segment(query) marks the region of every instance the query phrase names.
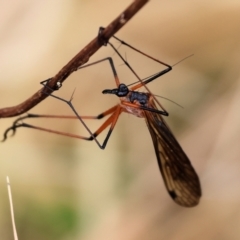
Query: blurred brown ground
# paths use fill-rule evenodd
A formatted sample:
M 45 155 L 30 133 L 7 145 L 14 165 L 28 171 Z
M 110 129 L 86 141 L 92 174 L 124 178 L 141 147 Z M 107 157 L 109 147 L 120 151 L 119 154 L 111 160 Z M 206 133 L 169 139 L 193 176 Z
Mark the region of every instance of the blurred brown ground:
M 171 115 L 166 119 L 199 175 L 204 193 L 197 208 L 187 209 L 177 206 L 168 196 L 159 172 L 150 136 L 143 120 L 126 114 L 121 117 L 105 150 L 100 150 L 94 142 L 85 142 L 27 129 L 19 129 L 16 135 L 0 145 L 0 189 L 1 193 L 0 210 L 0 239 L 13 239 L 5 178 L 7 174 L 11 179 L 17 228 L 20 239 L 31 239 L 138 240 L 240 239 L 240 149 L 239 145 L 240 137 L 240 82 L 239 77 L 240 51 L 240 1 L 159 1 L 155 0 L 148 3 L 117 35 L 134 46 L 159 59 L 172 65 L 190 54 L 195 55 L 175 66 L 172 72 L 153 83 L 150 87 L 154 93 L 168 98 L 182 105 L 184 110 L 165 100 L 160 100 Z M 0 4 L 0 84 L 1 88 L 0 101 L 1 108 L 18 104 L 30 96 L 40 88 L 39 82 L 54 75 L 80 50 L 96 36 L 99 26 L 105 26 L 129 5 L 130 1 L 90 1 L 56 1 L 10 1 L 2 0 Z M 62 97 L 69 98 L 75 88 L 74 103 L 81 115 L 97 114 L 119 101 L 112 96 L 102 96 L 101 91 L 106 88 L 115 87 L 108 64 L 84 70 L 72 74 L 58 93 Z M 47 113 L 70 114 L 68 107 L 51 97 L 29 112 L 47 114 Z M 77 133 L 85 134 L 79 123 L 74 121 L 51 121 L 39 120 L 30 122 L 35 124 Z M 137 72 L 145 70 L 154 73 L 151 63 L 145 64 L 144 59 L 132 58 L 129 50 L 123 49 L 129 62 L 133 64 Z M 132 75 L 117 64 L 121 81 L 135 81 Z M 102 48 L 90 61 L 113 55 L 111 48 Z M 15 119 L 1 119 L 0 132 L 4 131 Z M 91 129 L 96 129 L 100 123 L 90 122 Z

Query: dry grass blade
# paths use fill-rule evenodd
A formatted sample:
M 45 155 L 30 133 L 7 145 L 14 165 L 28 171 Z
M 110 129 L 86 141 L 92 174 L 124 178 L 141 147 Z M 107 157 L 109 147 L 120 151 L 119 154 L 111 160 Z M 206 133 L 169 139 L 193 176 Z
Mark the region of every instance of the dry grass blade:
M 6 177 L 7 185 L 8 192 L 10 207 L 11 214 L 12 224 L 13 228 L 14 240 L 18 240 L 18 238 L 15 224 L 14 213 L 13 204 L 11 190 L 10 181 L 8 176 Z

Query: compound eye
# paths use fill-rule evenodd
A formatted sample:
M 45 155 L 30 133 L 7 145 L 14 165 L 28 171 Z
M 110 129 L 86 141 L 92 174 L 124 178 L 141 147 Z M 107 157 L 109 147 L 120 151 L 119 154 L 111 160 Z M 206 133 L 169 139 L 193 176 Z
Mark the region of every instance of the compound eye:
M 118 96 L 122 96 L 120 97 L 125 96 L 129 93 L 129 91 L 128 87 L 124 84 L 120 84 L 118 88 L 119 89 Z
M 128 90 L 127 86 L 125 84 L 121 84 L 120 83 L 119 88 L 121 91 L 125 91 Z

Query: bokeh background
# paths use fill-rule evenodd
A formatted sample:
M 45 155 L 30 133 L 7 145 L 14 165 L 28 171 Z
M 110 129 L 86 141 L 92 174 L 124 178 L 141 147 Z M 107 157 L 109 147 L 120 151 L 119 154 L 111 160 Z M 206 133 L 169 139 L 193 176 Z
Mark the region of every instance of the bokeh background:
M 239 111 L 240 99 L 240 2 L 235 0 L 226 1 L 186 0 L 176 1 L 152 0 L 116 35 L 137 48 L 171 65 L 192 54 L 193 56 L 174 66 L 173 71 L 162 77 L 149 86 L 154 93 L 168 98 L 183 106 L 183 109 L 166 100 L 159 99 L 171 115 L 166 120 L 183 148 L 189 157 L 201 180 L 203 194 L 199 206 L 189 209 L 183 208 L 175 204 L 167 194 L 158 167 L 150 136 L 144 120 L 125 114 L 121 116 L 105 150 L 101 151 L 94 142 L 87 142 L 28 129 L 18 129 L 16 136 L 0 144 L 0 239 L 13 239 L 8 197 L 5 177 L 9 176 L 11 180 L 17 230 L 20 239 L 71 240 L 75 239 L 92 240 L 110 239 L 141 240 L 240 239 L 240 147 L 240 115 Z M 106 26 L 128 6 L 131 1 L 62 0 L 42 1 L 31 0 L 13 1 L 1 0 L 0 5 L 0 108 L 16 105 L 25 100 L 40 88 L 39 82 L 53 76 L 90 41 L 96 36 L 99 26 Z M 119 102 L 115 96 L 102 95 L 101 90 L 115 87 L 111 71 L 107 63 L 103 64 L 79 71 L 71 75 L 57 94 L 67 100 L 75 89 L 73 104 L 81 115 L 95 115 Z M 116 43 L 128 61 L 141 76 L 146 77 L 162 67 L 138 55 Z M 73 120 L 49 120 L 39 119 L 28 121 L 28 123 L 74 133 L 86 134 L 80 123 Z M 64 103 L 49 97 L 29 112 L 47 114 L 71 114 L 71 110 Z M 111 49 L 104 47 L 89 60 L 93 61 L 109 56 L 113 56 L 121 82 L 130 83 L 137 80 L 121 63 Z M 15 118 L 1 119 L 0 130 L 1 135 L 9 127 Z M 90 128 L 95 131 L 102 121 L 88 121 Z

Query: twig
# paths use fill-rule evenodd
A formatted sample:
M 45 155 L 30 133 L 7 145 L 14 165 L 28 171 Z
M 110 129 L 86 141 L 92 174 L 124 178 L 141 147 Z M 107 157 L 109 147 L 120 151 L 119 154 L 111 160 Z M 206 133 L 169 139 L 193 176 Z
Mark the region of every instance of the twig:
M 58 83 L 62 83 L 72 73 L 78 69 L 81 65 L 85 64 L 94 53 L 102 46 L 103 46 L 104 42 L 99 42 L 97 36 L 84 48 L 55 75 L 54 77 L 50 78 L 47 84 L 48 88 L 41 89 L 29 98 L 23 102 L 16 106 L 4 108 L 0 109 L 0 118 L 4 118 L 16 116 L 20 115 L 26 112 L 35 106 L 39 103 L 46 98 L 53 92 L 56 87 Z M 149 1 L 147 0 L 135 0 L 132 4 L 104 29 L 102 33 L 102 37 L 107 40 L 109 39 L 124 25 Z

